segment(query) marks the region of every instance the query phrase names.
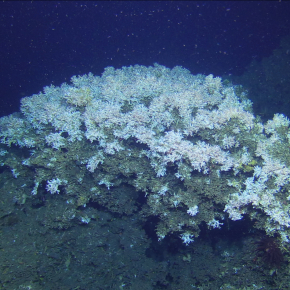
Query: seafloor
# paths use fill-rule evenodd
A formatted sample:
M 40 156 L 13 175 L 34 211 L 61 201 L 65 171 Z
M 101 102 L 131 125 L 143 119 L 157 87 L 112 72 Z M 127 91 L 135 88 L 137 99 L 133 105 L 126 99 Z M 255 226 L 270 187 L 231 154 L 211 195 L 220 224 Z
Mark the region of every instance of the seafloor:
M 139 212 L 127 216 L 115 214 L 94 204 L 90 205 L 91 214 L 96 217 L 88 224 L 78 224 L 68 225 L 61 229 L 57 228 L 59 224 L 57 219 L 50 220 L 51 213 L 54 209 L 51 205 L 61 204 L 52 199 L 62 199 L 62 195 L 44 195 L 38 200 L 26 198 L 25 202 L 13 201 L 15 190 L 19 190 L 17 181 L 9 170 L 2 169 L 0 176 L 1 193 L 0 216 L 1 253 L 0 258 L 0 289 L 48 289 L 63 290 L 130 289 L 267 289 L 290 289 L 290 280 L 287 267 L 289 256 L 284 254 L 284 260 L 278 269 L 272 269 L 256 251 L 256 241 L 262 237 L 260 232 L 249 232 L 246 220 L 235 226 L 229 222 L 223 230 L 202 230 L 200 237 L 188 246 L 183 245 L 178 236 L 171 235 L 159 243 L 154 235 L 154 220 L 143 221 Z M 123 190 L 122 195 L 130 191 Z

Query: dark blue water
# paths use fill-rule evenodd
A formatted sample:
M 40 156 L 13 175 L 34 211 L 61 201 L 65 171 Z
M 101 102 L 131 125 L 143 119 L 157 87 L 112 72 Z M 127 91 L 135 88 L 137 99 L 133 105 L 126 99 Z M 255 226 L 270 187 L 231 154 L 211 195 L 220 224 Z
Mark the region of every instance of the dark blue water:
M 69 80 L 71 76 L 91 72 L 95 74 L 101 74 L 106 66 L 120 67 L 137 64 L 150 65 L 156 62 L 169 67 L 180 65 L 188 69 L 193 73 L 212 74 L 220 76 L 241 76 L 245 71 L 247 66 L 254 60 L 260 61 L 272 54 L 274 49 L 278 48 L 282 38 L 290 33 L 289 17 L 290 13 L 290 4 L 283 1 L 266 2 L 262 1 L 251 2 L 237 1 L 198 2 L 182 1 L 174 2 L 152 1 L 137 2 L 117 1 L 92 2 L 88 1 L 70 2 L 55 1 L 47 2 L 29 1 L 25 2 L 0 2 L 0 55 L 1 59 L 0 72 L 1 83 L 0 90 L 1 104 L 0 115 L 5 115 L 19 110 L 19 98 L 37 93 L 45 86 L 51 84 L 57 85 Z

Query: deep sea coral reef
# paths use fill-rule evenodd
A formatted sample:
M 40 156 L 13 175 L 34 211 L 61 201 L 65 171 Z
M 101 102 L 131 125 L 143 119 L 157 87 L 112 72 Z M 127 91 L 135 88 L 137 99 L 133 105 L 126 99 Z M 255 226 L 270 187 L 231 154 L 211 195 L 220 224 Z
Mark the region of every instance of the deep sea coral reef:
M 60 87 L 48 86 L 40 93 L 21 99 L 21 112 L 0 118 L 0 165 L 7 170 L 21 183 L 21 189 L 13 199 L 20 202 L 46 194 L 62 195 L 62 199 L 56 199 L 59 211 L 51 211 L 51 220 L 59 220 L 57 224 L 50 222 L 51 227 L 65 228 L 76 221 L 80 223 L 89 223 L 92 218 L 89 211 L 90 203 L 94 202 L 116 213 L 127 214 L 139 211 L 142 217 L 159 216 L 156 232 L 160 241 L 170 233 L 176 233 L 187 246 L 199 235 L 201 222 L 207 224 L 208 228 L 220 228 L 226 219 L 241 220 L 245 214 L 255 221 L 255 227 L 264 231 L 270 236 L 277 235 L 282 243 L 289 242 L 290 228 L 289 207 L 290 203 L 289 180 L 290 175 L 289 120 L 283 115 L 277 114 L 264 125 L 253 115 L 250 102 L 242 88 L 212 76 L 194 75 L 182 67 L 169 68 L 156 64 L 152 68 L 137 65 L 120 69 L 106 68 L 101 77 L 91 74 L 72 77 L 70 84 L 64 83 Z

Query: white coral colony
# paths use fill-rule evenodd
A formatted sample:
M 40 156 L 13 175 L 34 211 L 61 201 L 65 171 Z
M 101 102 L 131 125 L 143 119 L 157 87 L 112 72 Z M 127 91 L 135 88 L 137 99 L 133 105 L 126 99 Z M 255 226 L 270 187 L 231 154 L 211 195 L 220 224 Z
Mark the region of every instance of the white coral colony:
M 137 65 L 120 69 L 106 68 L 102 76 L 86 75 L 72 77 L 71 84 L 64 83 L 60 87 L 48 86 L 40 93 L 21 99 L 21 112 L 0 118 L 0 165 L 8 167 L 18 182 L 23 182 L 23 190 L 27 190 L 32 198 L 37 198 L 39 190 L 45 190 L 57 197 L 62 195 L 70 209 L 87 206 L 89 200 L 94 200 L 106 207 L 110 201 L 110 208 L 122 213 L 130 212 L 129 204 L 121 203 L 122 195 L 116 195 L 108 201 L 108 195 L 121 186 L 133 187 L 146 196 L 145 215 L 158 215 L 161 221 L 157 226 L 157 235 L 161 240 L 170 232 L 176 232 L 187 246 L 198 235 L 200 222 L 205 222 L 209 228 L 221 228 L 226 217 L 235 220 L 242 219 L 245 214 L 260 220 L 256 226 L 270 234 L 278 234 L 284 242 L 288 241 L 290 230 L 290 194 L 289 180 L 290 176 L 289 131 L 289 119 L 278 114 L 264 125 L 255 118 L 251 111 L 251 103 L 242 89 L 214 76 L 193 75 L 181 66 L 172 69 L 156 64 L 152 68 Z M 26 153 L 15 154 L 12 145 Z M 91 216 L 82 222 L 90 222 Z

